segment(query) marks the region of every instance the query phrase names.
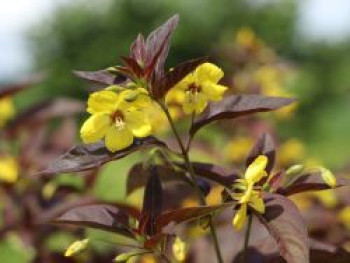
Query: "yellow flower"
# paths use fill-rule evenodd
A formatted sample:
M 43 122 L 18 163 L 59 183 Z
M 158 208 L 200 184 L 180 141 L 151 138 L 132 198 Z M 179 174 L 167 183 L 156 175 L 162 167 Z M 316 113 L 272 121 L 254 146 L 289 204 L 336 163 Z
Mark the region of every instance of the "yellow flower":
M 236 39 L 235 40 L 236 44 L 243 47 L 248 48 L 252 47 L 260 43 L 260 41 L 257 37 L 252 29 L 247 27 L 244 27 L 240 28 L 236 35 Z
M 132 144 L 135 137 L 145 137 L 151 135 L 151 126 L 143 109 L 147 107 L 148 101 L 145 96 L 143 96 L 140 90 L 126 90 L 119 93 L 108 90 L 103 90 L 91 94 L 89 98 L 87 111 L 92 114 L 85 122 L 81 128 L 80 132 L 83 142 L 87 144 L 91 143 L 95 143 L 104 138 L 107 149 L 113 152 L 124 149 Z
M 0 158 L 0 181 L 3 181 L 9 183 L 13 183 L 17 181 L 19 172 L 19 169 L 17 161 L 13 157 L 7 156 L 5 156 Z
M 176 237 L 172 247 L 173 254 L 176 260 L 180 262 L 181 262 L 185 261 L 186 257 L 187 249 L 186 243 L 183 241 L 178 237 Z
M 12 99 L 8 97 L 0 99 L 0 128 L 4 126 L 9 119 L 10 119 L 14 116 L 15 112 L 15 111 Z
M 237 180 L 233 187 L 236 192 L 232 194 L 233 198 L 238 201 L 240 206 L 233 219 L 232 224 L 236 230 L 240 230 L 243 226 L 246 220 L 247 212 L 247 207 L 250 206 L 258 212 L 263 214 L 265 211 L 265 206 L 263 200 L 260 195 L 260 191 L 255 189 L 254 184 L 260 181 L 264 177 L 268 175 L 265 170 L 268 162 L 268 158 L 263 155 L 259 155 L 248 167 L 245 173 L 244 178 Z
M 216 101 L 221 100 L 224 92 L 228 88 L 222 85 L 218 84 L 219 80 L 223 77 L 224 74 L 222 70 L 215 65 L 210 63 L 205 63 L 197 67 L 195 71 L 189 74 L 174 87 L 170 91 L 167 95 L 166 102 L 176 98 L 178 100 L 183 100 L 182 105 L 183 111 L 188 114 L 195 112 L 197 114 L 201 113 L 207 105 L 208 101 Z
M 229 160 L 233 161 L 234 162 L 238 162 L 242 161 L 246 157 L 246 153 L 250 150 L 253 144 L 253 140 L 251 138 L 247 137 L 237 137 L 230 141 L 229 143 L 225 149 L 225 154 Z
M 70 257 L 77 254 L 86 249 L 87 245 L 88 245 L 89 239 L 84 239 L 82 240 L 78 240 L 71 244 L 67 249 L 65 253 L 65 257 Z
M 350 230 L 350 206 L 348 206 L 344 208 L 338 213 L 338 220 L 342 223 L 343 223 L 345 227 L 349 230 Z

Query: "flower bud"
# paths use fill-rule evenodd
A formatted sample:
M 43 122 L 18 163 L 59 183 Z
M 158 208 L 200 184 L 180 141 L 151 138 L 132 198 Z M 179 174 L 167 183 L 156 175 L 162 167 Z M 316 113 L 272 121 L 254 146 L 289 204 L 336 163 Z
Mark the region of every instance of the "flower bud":
M 67 249 L 65 253 L 65 257 L 70 257 L 77 254 L 86 249 L 87 245 L 88 245 L 89 239 L 86 239 L 82 240 L 78 240 L 71 244 Z
M 299 175 L 305 168 L 304 165 L 298 164 L 296 165 L 294 165 L 287 169 L 286 173 L 285 174 L 286 176 L 290 176 L 291 177 Z
M 318 167 L 319 171 L 320 170 L 323 181 L 324 180 L 326 184 L 332 188 L 336 187 L 336 179 L 333 173 L 329 170 L 323 167 Z

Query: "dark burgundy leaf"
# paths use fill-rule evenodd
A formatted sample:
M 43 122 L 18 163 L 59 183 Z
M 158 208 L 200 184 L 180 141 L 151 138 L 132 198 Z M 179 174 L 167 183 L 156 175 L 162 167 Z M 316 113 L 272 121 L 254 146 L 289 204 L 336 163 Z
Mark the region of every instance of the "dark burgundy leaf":
M 301 192 L 310 191 L 320 190 L 331 189 L 331 187 L 327 185 L 323 179 L 322 180 L 321 172 L 319 171 L 315 171 L 298 176 L 298 178 L 289 185 L 286 187 L 281 187 L 276 190 L 277 193 L 287 196 L 299 193 Z M 340 186 L 350 185 L 350 180 L 346 179 L 338 178 L 336 187 L 342 187 Z
M 134 143 L 129 147 L 120 151 L 113 153 L 111 152 L 105 147 L 103 141 L 95 144 L 79 145 L 74 147 L 60 157 L 49 165 L 46 169 L 37 175 L 50 175 L 58 173 L 77 172 L 88 170 L 99 167 L 105 163 L 114 160 L 122 158 L 130 154 L 143 148 L 158 147 L 167 147 L 164 143 L 153 137 L 148 137 L 144 138 L 135 138 Z
M 232 119 L 251 114 L 259 112 L 266 112 L 276 110 L 282 107 L 290 104 L 296 100 L 289 98 L 273 97 L 258 95 L 231 95 L 218 102 L 210 103 L 206 109 L 199 117 L 195 119 L 194 124 L 191 128 L 190 132 L 191 136 L 192 136 L 203 126 L 218 120 L 227 119 Z
M 259 138 L 251 150 L 246 160 L 246 167 L 247 167 L 260 155 L 265 155 L 268 159 L 268 163 L 266 169 L 266 171 L 269 175 L 272 170 L 275 162 L 275 146 L 272 138 L 270 134 L 266 133 Z
M 65 98 L 60 98 L 53 100 L 44 102 L 30 107 L 17 115 L 11 122 L 8 127 L 9 131 L 14 131 L 19 128 L 24 127 L 34 127 L 38 125 L 46 122 L 52 119 L 60 117 L 66 117 L 85 111 L 85 105 L 81 102 L 77 100 Z
M 146 49 L 145 42 L 144 38 L 142 34 L 139 34 L 135 41 L 133 43 L 130 49 L 131 54 L 130 54 L 132 58 L 133 58 L 139 63 L 141 63 L 141 65 L 145 65 L 146 63 Z
M 82 227 L 86 227 L 95 228 L 112 232 L 114 232 L 131 237 L 133 237 L 132 231 L 128 225 L 129 219 L 129 215 L 116 207 L 117 206 L 102 204 L 96 204 L 94 205 L 87 205 L 74 208 L 71 209 L 51 221 L 52 223 L 74 225 Z
M 162 210 L 162 187 L 161 183 L 156 167 L 152 166 L 150 168 L 150 176 L 146 186 L 145 191 L 143 202 L 143 206 L 141 214 L 140 225 L 144 225 L 144 233 L 151 236 L 155 234 L 155 219 L 161 214 Z
M 155 93 L 157 98 L 161 98 L 164 97 L 167 92 L 186 76 L 193 71 L 200 65 L 207 61 L 208 57 L 202 57 L 204 58 L 199 58 L 186 61 L 177 66 L 173 69 L 167 72 L 164 76 L 164 77 L 159 80 L 159 83 L 155 83 L 154 92 Z
M 145 186 L 150 176 L 149 169 L 142 163 L 137 163 L 130 169 L 127 180 L 127 185 L 126 190 L 127 194 L 129 194 L 138 188 Z M 154 165 L 161 180 L 163 183 L 168 182 L 189 181 L 185 176 L 184 172 L 175 169 L 175 168 L 165 165 Z
M 295 205 L 288 198 L 275 194 L 267 194 L 264 198 L 266 209 L 265 213 L 261 215 L 257 214 L 260 220 L 265 226 L 278 245 L 280 255 L 289 263 L 305 263 L 309 262 L 309 245 L 307 229 L 302 217 Z
M 204 177 L 204 178 L 209 180 L 220 184 L 226 187 L 231 188 L 233 183 L 238 179 L 240 178 L 238 172 L 236 171 L 229 171 L 226 169 L 220 166 L 208 163 L 192 162 L 192 164 L 197 176 Z M 179 163 L 176 164 L 183 169 L 187 169 L 186 168 L 185 164 Z
M 153 63 L 157 54 L 158 58 L 155 67 L 155 71 L 161 75 L 163 70 L 165 61 L 168 54 L 170 43 L 170 37 L 173 32 L 176 28 L 179 20 L 179 15 L 174 15 L 161 26 L 152 32 L 150 34 L 147 38 L 146 45 L 146 50 L 147 58 L 146 60 L 147 66 Z
M 136 60 L 132 58 L 128 57 L 126 57 L 122 56 L 122 58 L 125 63 L 132 71 L 136 76 L 137 77 L 139 77 L 143 75 L 143 70 Z
M 310 262 L 313 263 L 325 262 L 340 263 L 346 263 L 350 262 L 350 253 L 339 247 L 314 240 L 310 239 Z
M 164 213 L 159 216 L 156 220 L 157 233 L 160 233 L 163 229 L 163 228 L 167 226 L 171 223 L 174 224 L 178 224 L 187 221 L 193 220 L 204 216 L 209 214 L 226 208 L 234 205 L 234 201 L 229 203 L 225 203 L 217 205 L 209 206 L 204 206 L 194 207 L 175 209 Z
M 105 86 L 113 85 L 122 83 L 126 81 L 126 78 L 122 75 L 116 75 L 106 70 L 94 71 L 78 71 L 77 70 L 73 71 L 73 73 L 80 78 L 84 79 L 93 83 Z

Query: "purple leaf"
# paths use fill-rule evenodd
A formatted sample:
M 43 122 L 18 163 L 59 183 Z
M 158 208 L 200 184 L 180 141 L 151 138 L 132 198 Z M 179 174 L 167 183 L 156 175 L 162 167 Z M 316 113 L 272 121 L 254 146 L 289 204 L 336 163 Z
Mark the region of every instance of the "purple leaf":
M 191 137 L 202 127 L 217 120 L 238 118 L 239 117 L 253 114 L 259 112 L 266 112 L 276 110 L 282 107 L 290 104 L 296 100 L 289 98 L 273 97 L 258 95 L 233 95 L 225 97 L 223 100 L 214 103 L 210 103 L 206 109 L 199 117 L 195 119 L 194 124 L 190 131 Z
M 86 80 L 95 84 L 102 85 L 103 87 L 116 84 L 120 84 L 126 81 L 126 77 L 122 75 L 116 75 L 106 70 L 92 71 L 78 71 L 76 70 L 72 72 L 78 77 Z
M 316 172 L 312 172 L 308 173 L 298 176 L 298 178 L 289 185 L 286 187 L 281 187 L 276 190 L 276 193 L 287 196 L 307 191 L 323 190 L 327 189 L 331 189 L 331 187 L 325 183 L 326 182 L 322 179 L 321 172 L 317 171 Z M 342 187 L 340 186 L 350 185 L 350 180 L 338 178 L 336 187 Z
M 166 147 L 165 143 L 164 143 L 153 137 L 148 137 L 144 138 L 135 138 L 134 143 L 126 149 L 112 153 L 105 147 L 103 141 L 95 144 L 79 145 L 74 147 L 60 157 L 54 161 L 43 171 L 37 174 L 40 175 L 51 175 L 59 173 L 76 172 L 84 171 L 99 167 L 105 163 L 114 160 L 122 158 L 134 152 L 144 148 L 157 147 Z
M 266 210 L 264 214 L 257 214 L 260 220 L 265 226 L 278 245 L 280 255 L 289 263 L 305 263 L 309 262 L 309 245 L 307 229 L 302 217 L 295 205 L 288 198 L 275 194 L 267 194 L 264 198 L 266 206 Z
M 139 34 L 135 41 L 133 43 L 130 49 L 130 53 L 131 57 L 137 61 L 138 63 L 142 63 L 144 66 L 146 63 L 146 49 L 145 42 L 144 38 L 142 34 Z
M 51 221 L 52 223 L 74 225 L 82 227 L 86 227 L 95 228 L 112 232 L 114 232 L 131 237 L 133 237 L 132 231 L 128 225 L 129 219 L 129 215 L 116 207 L 117 206 L 102 204 L 95 204 L 91 205 L 80 206 L 70 209 Z
M 155 219 L 161 214 L 162 208 L 162 187 L 156 167 L 150 166 L 150 172 L 151 176 L 149 178 L 146 186 L 144 195 L 142 213 L 141 211 L 140 225 L 144 227 L 140 232 L 151 236 L 155 234 Z
M 156 74 L 162 75 L 165 61 L 169 52 L 170 40 L 171 35 L 178 25 L 179 17 L 178 15 L 174 15 L 161 26 L 152 32 L 150 34 L 147 38 L 146 45 L 146 50 L 147 58 L 146 60 L 147 66 L 154 64 Z M 156 63 L 155 62 L 155 58 L 158 56 Z
M 234 201 L 229 203 L 225 203 L 217 205 L 209 206 L 204 206 L 184 208 L 175 209 L 164 213 L 159 216 L 156 220 L 157 233 L 160 233 L 163 229 L 165 227 L 169 225 L 170 223 L 177 224 L 188 221 L 196 219 L 217 211 L 221 210 L 234 205 Z

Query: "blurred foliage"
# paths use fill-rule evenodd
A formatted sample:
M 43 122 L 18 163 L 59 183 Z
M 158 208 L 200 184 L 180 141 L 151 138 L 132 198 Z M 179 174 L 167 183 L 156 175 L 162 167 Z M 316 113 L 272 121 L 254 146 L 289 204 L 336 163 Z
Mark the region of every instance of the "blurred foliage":
M 290 137 L 298 137 L 305 143 L 310 155 L 320 159 L 327 165 L 341 168 L 350 153 L 347 134 L 350 126 L 346 112 L 349 112 L 350 77 L 347 73 L 350 68 L 350 47 L 348 43 L 329 45 L 318 43 L 307 43 L 295 33 L 295 24 L 297 17 L 297 1 L 273 1 L 266 4 L 258 4 L 254 1 L 240 0 L 221 0 L 219 4 L 211 0 L 177 1 L 166 1 L 154 0 L 148 1 L 134 0 L 102 1 L 80 1 L 67 4 L 58 9 L 55 13 L 29 32 L 33 54 L 34 70 L 44 71 L 48 74 L 46 81 L 38 87 L 28 92 L 19 100 L 19 104 L 27 104 L 37 100 L 66 95 L 86 99 L 86 84 L 74 77 L 70 70 L 76 69 L 85 70 L 96 70 L 120 63 L 119 55 L 128 54 L 128 44 L 134 39 L 138 32 L 148 32 L 166 18 L 175 13 L 179 13 L 181 17 L 180 26 L 173 40 L 173 47 L 168 62 L 169 67 L 183 60 L 209 54 L 213 60 L 217 59 L 217 48 L 220 44 L 232 42 L 235 34 L 242 26 L 250 27 L 268 45 L 275 49 L 276 53 L 292 62 L 299 69 L 292 89 L 301 102 L 296 116 L 281 123 L 279 132 L 283 139 Z M 228 67 L 227 61 L 220 60 L 221 66 Z

